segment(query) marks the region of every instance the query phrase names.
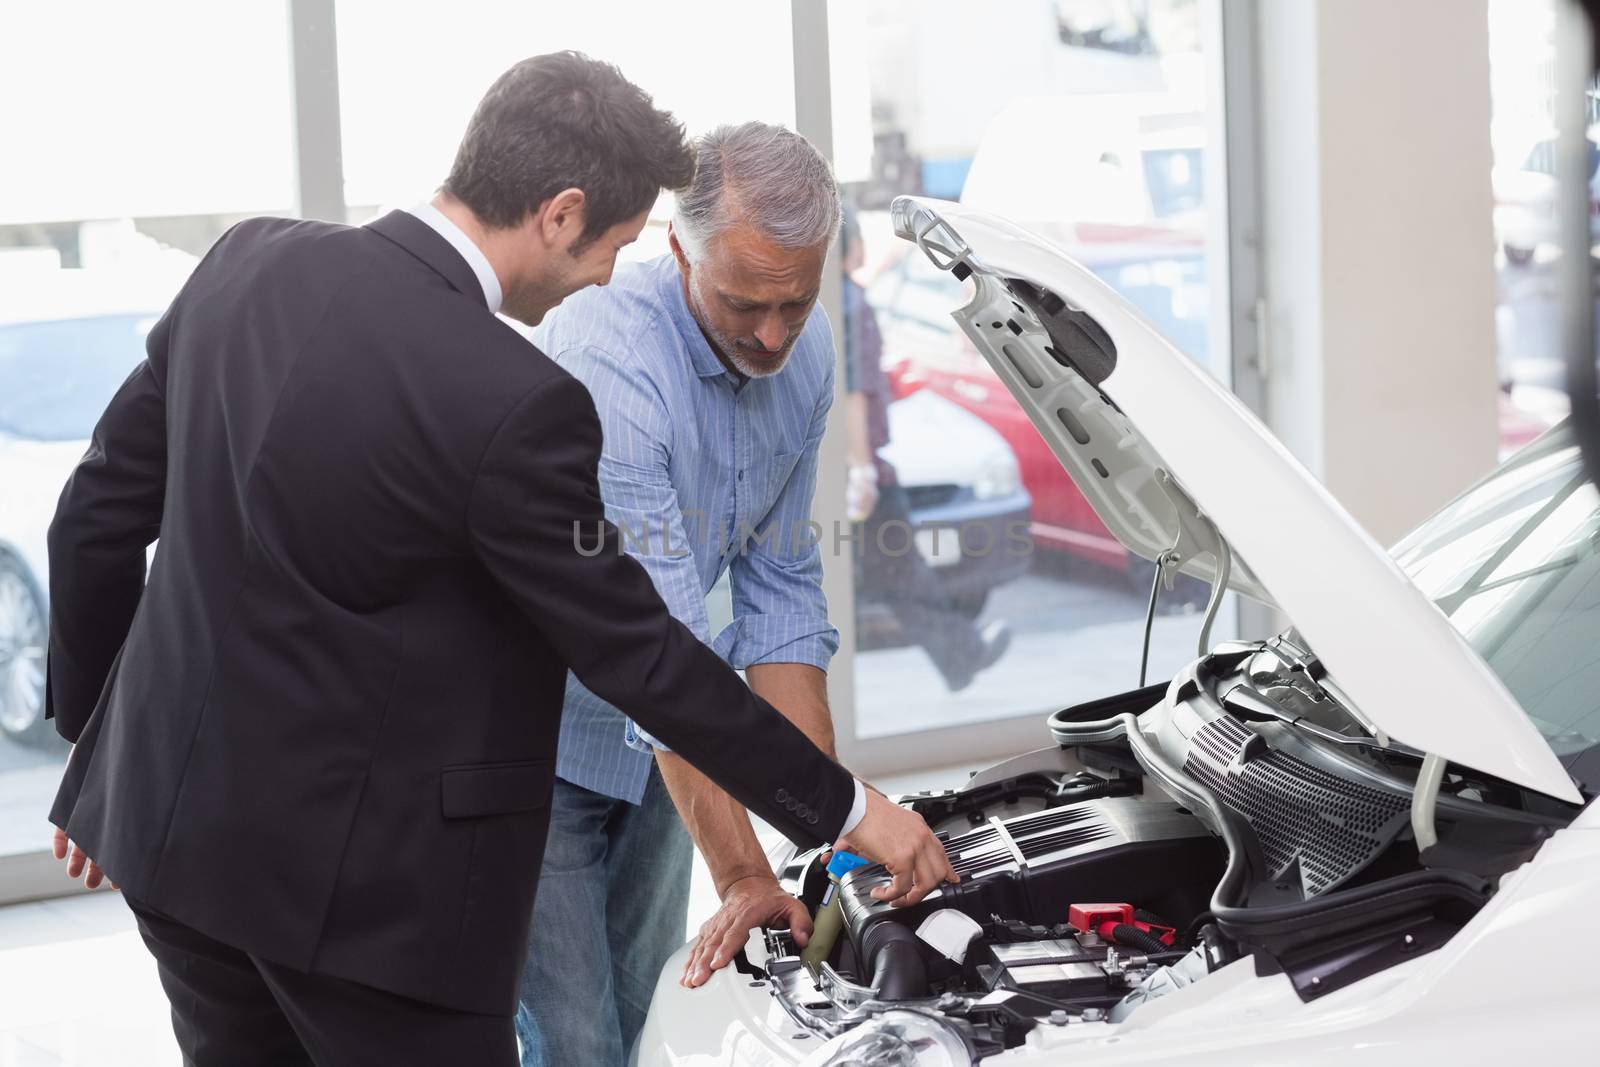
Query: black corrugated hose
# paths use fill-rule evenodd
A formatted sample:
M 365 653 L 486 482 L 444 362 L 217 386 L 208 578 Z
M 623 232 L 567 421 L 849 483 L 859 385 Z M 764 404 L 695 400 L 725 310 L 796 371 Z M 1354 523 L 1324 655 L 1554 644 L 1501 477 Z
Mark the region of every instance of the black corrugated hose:
M 1159 936 L 1131 924 L 1119 923 L 1111 929 L 1111 940 L 1120 947 L 1132 948 L 1147 953 L 1162 953 L 1171 951 L 1171 946 L 1166 945 Z

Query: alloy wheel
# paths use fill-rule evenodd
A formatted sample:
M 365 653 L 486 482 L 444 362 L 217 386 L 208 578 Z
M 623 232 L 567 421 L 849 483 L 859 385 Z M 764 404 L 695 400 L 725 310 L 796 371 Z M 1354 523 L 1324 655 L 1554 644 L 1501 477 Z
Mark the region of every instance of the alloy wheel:
M 15 739 L 30 739 L 42 731 L 44 702 L 47 625 L 44 609 L 29 577 L 14 558 L 0 555 L 0 731 Z

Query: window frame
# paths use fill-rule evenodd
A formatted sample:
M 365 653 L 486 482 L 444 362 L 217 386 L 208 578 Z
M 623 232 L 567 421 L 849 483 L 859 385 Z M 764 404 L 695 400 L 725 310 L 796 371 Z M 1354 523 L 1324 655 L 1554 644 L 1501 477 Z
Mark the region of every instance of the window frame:
M 1259 186 L 1255 73 L 1256 0 L 1199 0 L 1211 94 L 1222 106 L 1208 109 L 1208 142 L 1223 145 L 1223 151 L 1208 153 L 1207 187 L 1224 190 L 1208 212 L 1208 252 L 1226 283 L 1212 286 L 1211 352 L 1229 354 L 1233 388 L 1251 409 L 1265 418 L 1265 334 L 1256 324 L 1264 320 L 1257 197 Z M 829 696 L 837 752 L 842 762 L 858 774 L 875 775 L 1000 758 L 1049 744 L 1044 718 L 1056 708 L 1022 708 L 1004 718 L 869 738 L 859 738 L 855 669 L 856 644 L 854 575 L 849 554 L 824 554 L 824 591 L 841 640 L 829 673 Z M 825 0 L 791 0 L 794 37 L 796 128 L 832 160 L 832 97 L 828 42 L 828 6 Z M 832 419 L 824 437 L 812 515 L 823 529 L 848 528 L 845 510 L 846 447 L 843 419 Z M 1272 612 L 1236 597 L 1238 633 L 1271 633 L 1278 627 Z M 841 279 L 836 255 L 830 254 L 825 273 L 823 304 L 833 323 L 841 321 L 838 304 Z M 836 410 L 843 410 L 843 372 L 836 374 Z

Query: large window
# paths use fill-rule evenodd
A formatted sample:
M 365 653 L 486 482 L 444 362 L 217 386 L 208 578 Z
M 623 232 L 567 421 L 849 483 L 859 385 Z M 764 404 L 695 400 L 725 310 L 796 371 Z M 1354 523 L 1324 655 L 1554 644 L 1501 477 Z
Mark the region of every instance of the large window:
M 7 5 L 0 13 L 0 38 L 11 44 L 0 70 L 0 140 L 8 163 L 0 180 L 0 897 L 32 891 L 4 874 L 11 859 L 48 845 L 47 813 L 67 749 L 42 717 L 48 592 L 45 534 L 59 494 L 111 394 L 144 356 L 144 337 L 210 243 L 236 219 L 251 214 L 288 212 L 294 203 L 288 44 L 283 4 L 219 5 L 191 0 L 171 0 L 160 5 Z
M 1127 0 L 1118 4 L 1041 0 L 995 8 L 947 0 L 835 2 L 829 7 L 835 165 L 860 225 L 861 246 L 848 253 L 844 327 L 848 386 L 872 409 L 862 423 L 878 455 L 879 499 L 855 546 L 854 740 L 858 742 L 1037 713 L 1136 686 L 1154 566 L 1130 554 L 1110 535 L 1007 390 L 949 316 L 966 298 L 963 284 L 891 235 L 886 208 L 902 192 L 961 201 L 1034 227 L 1124 295 L 1190 356 L 1227 382 L 1227 346 L 1215 346 L 1214 291 L 1228 281 L 1207 218 L 1224 193 L 1207 185 L 1222 146 L 1212 135 L 1211 62 L 1202 33 L 1207 6 L 1196 0 Z M 1159 598 L 1148 675 L 1163 678 L 1194 655 L 1207 587 L 1185 578 Z
M 346 197 L 352 221 L 361 221 L 386 208 L 407 206 L 430 197 L 443 180 L 474 107 L 494 79 L 518 60 L 548 51 L 570 48 L 613 63 L 696 134 L 721 123 L 756 119 L 789 125 L 794 117 L 793 64 L 788 3 L 705 0 L 692 8 L 635 0 L 592 5 L 505 4 L 496 0 L 463 0 L 452 5 L 450 19 L 406 19 L 384 0 L 338 0 L 337 13 Z M 665 254 L 670 197 L 662 197 L 642 238 L 624 252 L 627 259 Z
M 1112 540 L 1012 401 L 950 321 L 961 284 L 925 266 L 888 234 L 887 205 L 902 192 L 964 200 L 1040 228 L 1126 296 L 1202 365 L 1229 380 L 1220 152 L 1215 0 L 1031 0 L 990 8 L 953 0 L 828 2 L 826 40 L 803 29 L 821 8 L 810 3 L 710 0 L 685 10 L 643 0 L 564 8 L 463 0 L 441 21 L 373 0 L 337 0 L 338 100 L 314 98 L 294 75 L 287 21 L 306 5 L 220 5 L 174 0 L 158 7 L 13 5 L 0 14 L 0 37 L 20 44 L 0 67 L 0 92 L 26 106 L 0 112 L 0 133 L 15 165 L 0 178 L 0 898 L 15 892 L 3 858 L 38 851 L 66 749 L 38 719 L 47 613 L 44 530 L 96 412 L 140 357 L 143 336 L 208 246 L 239 217 L 294 212 L 302 172 L 341 176 L 350 222 L 426 199 L 443 179 L 470 112 L 490 82 L 515 60 L 570 47 L 614 62 L 694 131 L 751 118 L 805 126 L 830 99 L 833 157 L 862 240 L 849 269 L 860 299 L 834 318 L 840 337 L 886 381 L 880 453 L 905 510 L 912 577 L 939 600 L 938 625 L 917 632 L 918 607 L 897 603 L 901 582 L 872 571 L 866 559 L 830 561 L 830 583 L 852 568 L 854 655 L 841 656 L 843 743 L 890 742 L 943 727 L 973 730 L 1135 684 L 1152 569 Z M 1187 581 L 1161 597 L 1149 675 L 1161 678 L 1193 654 L 1205 589 Z M 973 521 L 1020 530 L 1021 553 L 978 564 L 941 527 Z M 340 114 L 339 152 L 296 163 L 295 92 L 304 115 Z M 817 519 L 846 518 L 835 473 L 823 477 Z M 632 256 L 665 252 L 665 199 Z M 975 640 L 1000 653 L 995 662 L 956 662 L 950 648 Z M 853 327 L 869 316 L 879 338 L 868 356 Z
M 1496 336 L 1498 351 L 1500 453 L 1506 456 L 1564 417 L 1569 407 L 1564 385 L 1556 270 L 1559 255 L 1554 167 L 1555 125 L 1555 54 L 1556 0 L 1488 0 L 1489 19 L 1495 247 L 1498 294 Z M 1600 138 L 1590 127 L 1590 188 L 1600 189 Z M 1600 228 L 1600 194 L 1592 193 L 1592 223 Z M 1591 100 L 1591 123 L 1600 116 Z

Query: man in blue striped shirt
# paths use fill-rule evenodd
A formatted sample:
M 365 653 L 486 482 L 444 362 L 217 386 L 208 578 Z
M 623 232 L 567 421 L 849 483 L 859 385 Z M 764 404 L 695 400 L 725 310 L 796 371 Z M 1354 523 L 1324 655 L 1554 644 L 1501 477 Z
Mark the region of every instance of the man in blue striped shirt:
M 600 492 L 627 549 L 644 564 L 673 614 L 746 676 L 751 686 L 831 753 L 833 741 L 824 674 L 838 643 L 822 594 L 818 528 L 810 524 L 819 450 L 833 393 L 834 353 L 829 323 L 817 304 L 825 256 L 839 226 L 839 194 L 826 162 L 803 137 L 778 127 L 751 123 L 714 130 L 699 141 L 695 182 L 679 199 L 671 231 L 672 255 L 617 270 L 609 286 L 584 289 L 547 317 L 536 337 L 539 347 L 589 387 L 603 422 Z M 804 907 L 779 889 L 743 810 L 734 800 L 569 676 L 548 842 L 533 923 L 538 949 L 527 962 L 518 1019 L 524 1065 L 620 1064 L 643 1023 L 659 970 L 683 940 L 694 839 L 706 859 L 723 904 L 706 926 L 683 981 L 697 985 L 730 960 L 752 926 L 768 922 L 792 927 L 803 945 L 811 924 Z M 730 571 L 734 622 L 711 635 L 704 598 L 723 572 Z M 580 549 L 595 533 L 578 530 Z

